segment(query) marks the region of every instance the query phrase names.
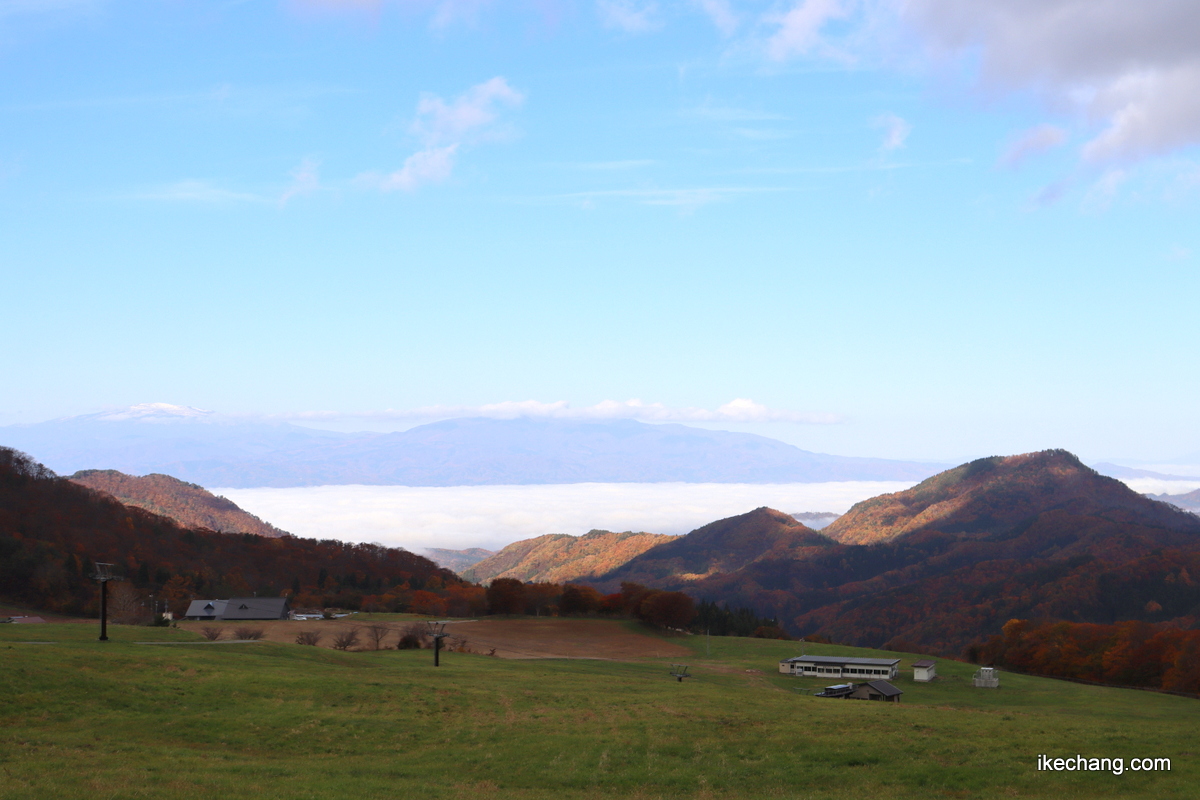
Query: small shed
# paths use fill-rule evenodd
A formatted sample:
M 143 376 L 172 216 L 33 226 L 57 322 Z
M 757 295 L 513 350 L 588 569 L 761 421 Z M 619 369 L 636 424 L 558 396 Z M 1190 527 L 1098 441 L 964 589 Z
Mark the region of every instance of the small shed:
M 975 674 L 973 680 L 973 686 L 980 688 L 1000 688 L 999 672 L 994 668 L 990 667 L 981 667 Z
M 863 699 L 898 703 L 903 692 L 887 681 L 883 679 L 860 684 L 847 696 L 851 699 Z
M 933 680 L 937 677 L 936 672 L 936 661 L 928 659 L 924 659 L 913 662 L 912 666 L 914 672 L 913 677 L 914 681 L 921 682 L 928 682 Z

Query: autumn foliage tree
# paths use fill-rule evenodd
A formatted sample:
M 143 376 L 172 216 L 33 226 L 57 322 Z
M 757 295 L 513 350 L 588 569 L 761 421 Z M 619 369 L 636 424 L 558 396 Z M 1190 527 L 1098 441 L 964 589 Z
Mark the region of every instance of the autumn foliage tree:
M 498 578 L 492 582 L 486 591 L 487 610 L 489 614 L 523 614 L 525 610 L 525 586 L 520 580 L 509 578 Z

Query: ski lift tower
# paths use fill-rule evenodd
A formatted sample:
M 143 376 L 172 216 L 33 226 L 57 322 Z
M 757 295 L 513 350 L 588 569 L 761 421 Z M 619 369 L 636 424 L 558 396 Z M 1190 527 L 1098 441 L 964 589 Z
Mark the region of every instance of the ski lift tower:
M 94 562 L 95 568 L 92 578 L 100 583 L 100 624 L 101 622 L 99 641 L 108 641 L 107 630 L 107 584 L 111 581 L 123 579 L 115 572 L 114 565 L 110 563 Z
M 433 639 L 434 645 L 434 667 L 439 666 L 439 652 L 441 648 L 441 641 L 450 634 L 445 633 L 445 626 L 448 621 L 427 621 L 428 631 L 428 635 Z

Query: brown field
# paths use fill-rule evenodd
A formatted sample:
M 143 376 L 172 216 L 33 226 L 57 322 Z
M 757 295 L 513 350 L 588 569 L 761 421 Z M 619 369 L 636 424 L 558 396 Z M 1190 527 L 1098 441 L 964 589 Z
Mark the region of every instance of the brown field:
M 665 658 L 690 655 L 692 651 L 681 645 L 632 630 L 624 622 L 611 620 L 546 618 L 486 619 L 447 623 L 445 647 L 455 649 L 464 646 L 473 652 L 514 659 L 565 658 L 632 660 L 647 658 Z M 339 620 L 294 621 L 216 622 L 180 621 L 179 628 L 199 633 L 203 627 L 221 627 L 224 631 L 223 640 L 233 639 L 236 628 L 263 629 L 263 640 L 292 644 L 300 631 L 320 631 L 323 635 L 318 647 L 332 648 L 336 635 L 346 630 L 359 629 L 359 641 L 354 650 L 373 649 L 373 644 L 367 634 L 367 626 L 381 624 L 391 630 L 380 646 L 390 649 L 395 647 L 400 631 L 420 619 L 380 621 L 351 617 Z

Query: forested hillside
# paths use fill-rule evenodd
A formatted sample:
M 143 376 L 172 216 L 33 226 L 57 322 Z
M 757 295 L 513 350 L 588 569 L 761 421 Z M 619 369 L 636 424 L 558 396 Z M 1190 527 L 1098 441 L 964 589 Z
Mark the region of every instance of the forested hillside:
M 249 533 L 270 537 L 283 536 L 287 533 L 242 509 L 224 497 L 214 495 L 198 485 L 179 480 L 168 475 L 154 474 L 138 477 L 125 474 L 116 470 L 84 470 L 69 476 L 70 481 L 111 495 L 125 504 L 138 507 L 173 519 L 188 527 L 198 527 L 225 533 Z
M 780 620 L 793 635 L 821 635 L 848 644 L 957 655 L 997 634 L 1013 618 L 1108 625 L 1131 621 L 1182 631 L 1200 625 L 1200 584 L 1190 579 L 1200 571 L 1200 518 L 1138 495 L 1121 483 L 1098 475 L 1065 451 L 1048 451 L 1007 458 L 986 459 L 947 471 L 907 491 L 867 500 L 818 534 L 767 508 L 716 522 L 650 550 L 595 583 L 603 590 L 624 579 L 666 589 L 682 589 L 696 598 L 714 600 Z
M 283 536 L 271 538 L 250 534 L 226 534 L 183 526 L 172 519 L 124 504 L 109 496 L 59 477 L 22 453 L 0 447 L 0 599 L 49 610 L 86 614 L 94 605 L 97 585 L 89 579 L 93 561 L 113 562 L 129 576 L 128 585 L 178 604 L 189 596 L 278 595 L 286 593 L 309 602 L 357 609 L 366 597 L 392 592 L 397 598 L 423 589 L 444 592 L 462 583 L 455 574 L 403 549 Z

